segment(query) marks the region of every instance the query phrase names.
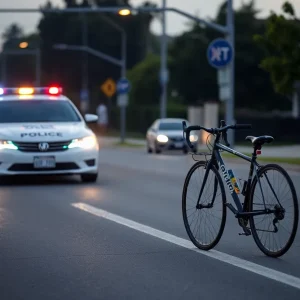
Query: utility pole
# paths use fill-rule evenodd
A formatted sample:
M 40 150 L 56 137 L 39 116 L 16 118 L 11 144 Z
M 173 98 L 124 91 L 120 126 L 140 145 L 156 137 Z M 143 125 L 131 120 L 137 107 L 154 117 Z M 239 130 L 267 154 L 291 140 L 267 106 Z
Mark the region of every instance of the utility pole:
M 231 125 L 235 123 L 234 117 L 235 87 L 235 60 L 234 55 L 229 66 L 229 98 L 226 102 L 226 123 L 227 125 Z M 234 35 L 235 31 L 234 26 L 234 17 L 233 4 L 233 0 L 227 0 L 227 32 L 226 36 L 229 43 L 232 45 L 233 49 L 235 48 L 235 40 Z M 235 141 L 234 136 L 234 131 L 232 130 L 228 130 L 228 140 L 232 148 L 234 146 Z
M 88 78 L 88 52 L 84 51 L 83 50 L 82 57 L 82 88 L 80 96 L 81 100 L 81 110 L 86 114 L 89 108 L 89 99 Z M 87 47 L 88 45 L 88 30 L 86 14 L 82 14 L 82 43 L 83 47 Z
M 167 45 L 166 24 L 166 0 L 162 0 L 162 24 L 161 45 L 161 65 L 160 76 L 161 90 L 160 111 L 160 117 L 162 118 L 166 118 L 167 116 L 166 112 L 167 104 L 167 85 L 168 79 L 167 58 Z
M 127 39 L 125 29 L 122 33 L 121 52 L 121 58 L 122 62 L 121 71 L 121 79 L 127 78 L 126 77 L 126 57 L 127 53 L 126 49 L 127 45 Z M 126 125 L 126 106 L 124 105 L 123 104 L 120 108 L 120 118 L 121 138 L 121 143 L 124 143 L 125 139 Z

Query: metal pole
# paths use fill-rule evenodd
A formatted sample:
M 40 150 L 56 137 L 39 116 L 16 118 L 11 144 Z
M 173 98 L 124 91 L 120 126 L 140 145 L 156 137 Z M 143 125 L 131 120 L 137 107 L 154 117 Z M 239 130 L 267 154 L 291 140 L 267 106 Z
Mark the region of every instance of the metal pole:
M 235 62 L 234 55 L 231 64 L 230 62 L 229 69 L 229 86 L 230 96 L 228 100 L 227 102 L 226 100 L 226 121 L 227 125 L 231 125 L 235 123 L 234 116 L 234 112 L 235 90 Z M 227 0 L 227 28 L 228 30 L 227 39 L 231 44 L 234 50 L 235 46 L 234 31 L 235 31 L 234 26 L 234 21 L 233 0 Z M 229 129 L 228 134 L 228 140 L 232 148 L 233 147 L 234 147 L 235 140 L 234 139 L 234 131 Z
M 41 54 L 40 49 L 39 47 L 36 51 L 36 86 L 40 86 L 41 84 Z
M 166 112 L 167 100 L 167 83 L 168 79 L 167 60 L 167 46 L 166 25 L 166 0 L 162 0 L 162 24 L 161 45 L 161 68 L 160 73 L 161 91 L 160 112 L 160 116 L 161 118 L 165 118 L 167 116 Z
M 81 100 L 83 105 L 82 107 L 83 113 L 86 113 L 89 108 L 89 100 L 88 79 L 88 54 L 85 50 L 82 55 L 82 91 Z M 86 14 L 82 14 L 82 43 L 84 47 L 88 47 L 88 40 L 87 23 Z
M 69 8 L 61 9 L 56 8 L 54 9 L 45 9 L 21 8 L 8 8 L 6 9 L 0 8 L 0 13 L 31 13 L 35 12 L 44 13 L 56 13 L 60 14 L 65 13 L 99 13 L 104 12 L 117 13 L 122 10 L 126 9 L 131 11 L 132 13 L 143 12 L 147 13 L 156 12 L 158 13 L 163 11 L 162 8 L 146 7 L 141 7 L 135 8 L 129 7 L 107 6 L 105 7 L 95 7 L 91 8 L 83 7 L 78 8 L 78 7 Z M 227 29 L 226 27 L 215 23 L 206 21 L 203 19 L 199 18 L 179 9 L 171 7 L 165 7 L 164 11 L 175 12 L 173 13 L 179 14 L 189 19 L 194 21 L 199 22 L 219 32 L 226 33 Z
M 111 25 L 120 32 L 121 32 L 121 65 L 120 63 L 121 69 L 121 78 L 125 78 L 126 76 L 126 71 L 127 51 L 127 35 L 125 29 L 120 26 L 109 18 L 102 14 L 101 18 Z M 120 135 L 121 143 L 124 143 L 126 134 L 126 106 L 121 106 L 120 109 Z M 109 99 L 109 116 L 111 116 L 110 111 L 111 113 L 111 102 L 110 104 L 111 99 Z M 126 94 L 125 97 L 127 96 Z
M 125 30 L 123 31 L 122 32 L 121 52 L 122 61 L 121 72 L 121 78 L 125 78 L 126 76 L 126 61 L 127 53 L 126 49 L 127 45 L 127 38 Z M 121 131 L 120 129 L 121 137 L 121 143 L 124 143 L 125 139 L 126 127 L 126 105 L 125 107 L 124 105 L 120 107 L 120 121 Z

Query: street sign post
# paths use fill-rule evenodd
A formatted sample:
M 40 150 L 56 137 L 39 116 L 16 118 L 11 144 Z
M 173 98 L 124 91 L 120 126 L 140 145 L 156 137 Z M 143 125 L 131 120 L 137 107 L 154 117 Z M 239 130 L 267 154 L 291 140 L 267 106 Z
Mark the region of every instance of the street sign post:
M 128 80 L 129 79 L 123 78 L 121 78 L 117 83 L 117 91 L 119 95 L 122 94 L 128 94 L 130 90 L 130 84 Z
M 125 78 L 121 78 L 117 83 L 117 92 L 118 96 L 117 99 L 117 103 L 120 108 L 120 113 L 121 137 L 121 142 L 123 143 L 125 139 L 126 123 L 126 107 L 128 104 L 128 94 L 130 90 L 130 82 Z
M 223 68 L 230 64 L 233 58 L 234 53 L 233 48 L 229 42 L 225 39 L 216 39 L 212 41 L 208 47 L 207 52 L 208 61 L 211 66 L 217 69 Z
M 219 97 L 221 101 L 229 101 L 231 97 L 230 92 L 230 83 L 229 64 L 232 62 L 234 54 L 233 48 L 229 42 L 225 39 L 215 39 L 209 44 L 207 51 L 207 55 L 208 61 L 210 65 L 218 70 Z
M 80 106 L 83 113 L 87 113 L 87 112 L 89 108 L 89 93 L 87 89 L 82 89 L 80 92 Z
M 128 94 L 120 94 L 119 96 L 118 94 L 117 100 L 117 104 L 120 108 L 122 107 L 126 107 L 128 104 Z
M 230 125 L 233 121 L 234 113 L 233 115 L 234 91 L 234 50 L 231 42 L 226 39 L 219 38 L 212 41 L 209 45 L 207 49 L 207 58 L 209 63 L 213 68 L 217 69 L 218 73 L 219 96 L 220 100 L 226 102 L 226 122 Z M 228 134 L 229 141 L 232 147 L 234 146 L 234 135 L 231 130 Z
M 116 90 L 116 84 L 114 80 L 110 78 L 108 78 L 101 86 L 101 88 L 100 86 L 102 92 L 109 98 L 110 98 L 115 94 Z
M 218 75 L 217 73 L 218 78 L 219 94 L 219 99 L 222 101 L 228 101 L 230 97 L 230 88 L 229 81 L 230 75 L 228 66 L 227 66 L 224 68 L 218 69 Z

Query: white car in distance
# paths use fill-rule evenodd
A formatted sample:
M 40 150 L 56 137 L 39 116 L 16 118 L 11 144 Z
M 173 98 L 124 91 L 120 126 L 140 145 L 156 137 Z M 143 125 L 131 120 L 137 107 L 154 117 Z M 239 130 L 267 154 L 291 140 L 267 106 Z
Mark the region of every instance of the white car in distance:
M 185 121 L 189 127 L 189 123 L 187 120 L 178 118 L 164 118 L 164 119 L 156 119 L 147 131 L 146 136 L 146 141 L 148 154 L 153 152 L 158 153 L 167 150 L 181 150 L 185 153 L 189 152 L 189 147 L 186 142 L 185 138 L 183 136 L 183 129 L 182 122 Z M 195 132 L 191 132 L 190 136 L 190 140 L 193 145 L 193 152 L 197 151 L 198 137 Z
M 87 123 L 97 122 L 99 116 L 90 114 L 86 114 L 84 118 L 77 109 L 70 99 L 62 94 L 62 88 L 56 86 L 52 87 L 38 87 L 0 88 L 0 176 L 21 175 L 33 174 L 34 175 L 48 174 L 69 175 L 76 174 L 80 175 L 83 182 L 96 182 L 98 174 L 98 162 L 99 146 L 97 138 L 91 129 L 88 128 Z

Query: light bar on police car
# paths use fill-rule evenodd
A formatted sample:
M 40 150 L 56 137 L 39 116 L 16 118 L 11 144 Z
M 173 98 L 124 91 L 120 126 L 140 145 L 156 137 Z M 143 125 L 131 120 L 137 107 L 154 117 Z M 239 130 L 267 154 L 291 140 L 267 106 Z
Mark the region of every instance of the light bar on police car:
M 62 88 L 58 86 L 52 86 L 48 87 L 6 87 L 0 88 L 0 95 L 4 96 L 5 95 L 21 95 L 19 96 L 28 95 L 34 95 L 36 94 L 41 95 L 45 95 L 58 96 L 63 93 L 62 92 Z
M 17 93 L 20 95 L 30 95 L 34 94 L 34 89 L 29 87 L 21 87 L 23 88 L 19 88 Z

